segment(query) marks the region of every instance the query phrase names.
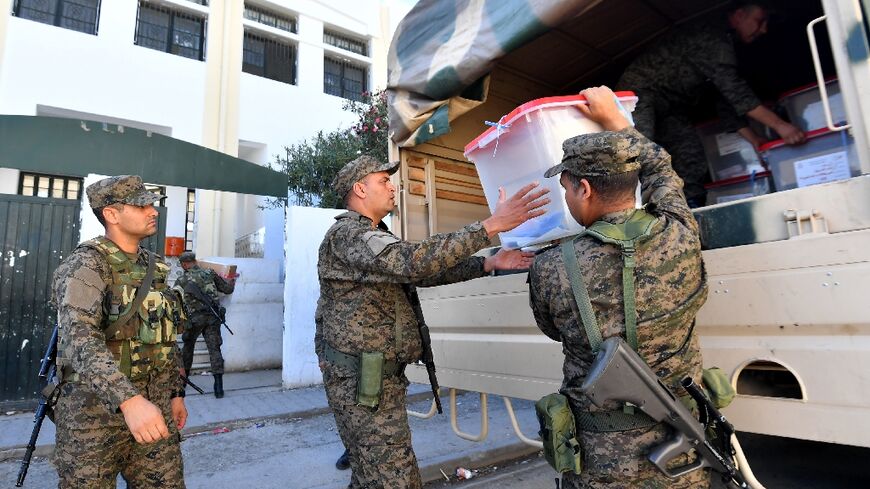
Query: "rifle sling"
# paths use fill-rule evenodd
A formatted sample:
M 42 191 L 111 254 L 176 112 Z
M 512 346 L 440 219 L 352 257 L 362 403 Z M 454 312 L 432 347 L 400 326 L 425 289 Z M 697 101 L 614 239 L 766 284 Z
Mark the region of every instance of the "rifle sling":
M 210 297 L 206 295 L 198 285 L 192 281 L 188 281 L 184 286 L 185 291 L 189 293 L 206 306 L 213 314 L 217 316 L 218 307 Z M 218 319 L 223 320 L 218 315 Z
M 567 272 L 575 302 L 579 310 L 582 322 L 589 342 L 593 352 L 598 352 L 603 339 L 596 320 L 586 286 L 581 273 L 576 255 L 576 251 L 573 244 L 575 236 L 572 236 L 561 241 L 561 250 L 566 267 Z
M 156 262 L 155 255 L 149 251 L 145 250 L 148 256 L 148 263 L 146 273 L 140 285 L 137 289 L 136 294 L 130 308 L 122 315 L 105 329 L 104 332 L 106 338 L 112 338 L 120 333 L 121 329 L 131 318 L 138 310 L 144 301 L 150 290 L 153 282 Z

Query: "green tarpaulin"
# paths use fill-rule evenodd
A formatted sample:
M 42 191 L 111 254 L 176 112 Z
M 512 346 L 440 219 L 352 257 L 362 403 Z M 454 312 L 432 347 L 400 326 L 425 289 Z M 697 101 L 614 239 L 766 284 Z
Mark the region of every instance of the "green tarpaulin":
M 390 111 L 390 137 L 401 147 L 418 145 L 448 132 L 450 122 L 485 101 L 488 88 L 488 75 L 499 58 L 530 41 L 601 0 L 420 0 L 398 26 L 389 51 L 387 92 Z

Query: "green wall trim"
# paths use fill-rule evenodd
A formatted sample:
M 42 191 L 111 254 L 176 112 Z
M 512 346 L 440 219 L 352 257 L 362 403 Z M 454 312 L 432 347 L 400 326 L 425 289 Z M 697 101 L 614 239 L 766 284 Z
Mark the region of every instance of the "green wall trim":
M 0 167 L 44 173 L 83 177 L 90 173 L 107 175 L 136 174 L 149 183 L 277 197 L 287 197 L 287 176 L 279 172 L 211 149 L 166 136 L 137 129 L 99 122 L 39 116 L 0 115 Z

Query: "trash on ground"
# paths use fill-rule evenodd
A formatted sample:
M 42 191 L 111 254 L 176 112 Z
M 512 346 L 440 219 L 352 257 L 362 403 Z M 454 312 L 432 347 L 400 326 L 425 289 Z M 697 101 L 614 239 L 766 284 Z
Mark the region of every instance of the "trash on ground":
M 475 476 L 475 472 L 471 470 L 461 467 L 457 467 L 455 473 L 456 477 L 460 480 L 465 480 L 473 478 Z
M 212 434 L 216 434 L 227 433 L 231 431 L 229 428 L 225 427 L 220 427 L 212 430 Z

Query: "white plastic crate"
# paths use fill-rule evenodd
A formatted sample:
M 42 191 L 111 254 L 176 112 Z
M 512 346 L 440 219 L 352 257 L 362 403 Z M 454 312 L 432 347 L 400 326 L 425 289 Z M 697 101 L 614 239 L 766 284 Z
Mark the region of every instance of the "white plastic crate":
M 785 93 L 779 98 L 779 104 L 784 107 L 791 122 L 806 132 L 821 128 L 827 127 L 827 123 L 819 89 L 817 83 L 809 86 L 801 87 Z M 825 83 L 833 124 L 840 124 L 846 121 L 846 115 L 845 108 L 837 80 L 833 78 Z
M 732 178 L 713 182 L 705 185 L 707 191 L 706 204 L 709 205 L 719 204 L 766 194 L 772 192 L 772 186 L 770 182 L 771 174 L 769 171 L 762 171 Z
M 764 169 L 759 156 L 752 145 L 737 133 L 726 131 L 719 121 L 713 121 L 696 126 L 696 130 L 704 147 L 712 179 L 718 181 L 750 174 L 754 172 L 762 172 Z
M 808 132 L 806 143 L 799 145 L 787 145 L 781 140 L 773 141 L 762 146 L 760 150 L 772 174 L 777 192 L 784 190 L 847 179 L 860 174 L 860 168 L 853 138 L 845 131 L 831 131 L 826 128 Z
M 601 126 L 583 116 L 576 106 L 585 102 L 585 97 L 578 95 L 543 98 L 531 101 L 518 107 L 499 121 L 499 126 L 488 129 L 466 146 L 464 154 L 476 166 L 490 210 L 494 211 L 498 198 L 498 188 L 503 186 L 508 197 L 530 182 L 537 181 L 544 187 L 549 188 L 551 202 L 545 206 L 547 213 L 542 216 L 532 219 L 511 231 L 499 234 L 502 246 L 508 248 L 520 248 L 534 245 L 578 233 L 583 229 L 571 216 L 564 201 L 564 192 L 557 178 L 544 178 L 545 171 L 559 163 L 563 155 L 562 146 L 563 141 L 577 135 L 602 131 Z M 617 97 L 626 110 L 633 111 L 638 98 L 631 92 L 616 92 Z

